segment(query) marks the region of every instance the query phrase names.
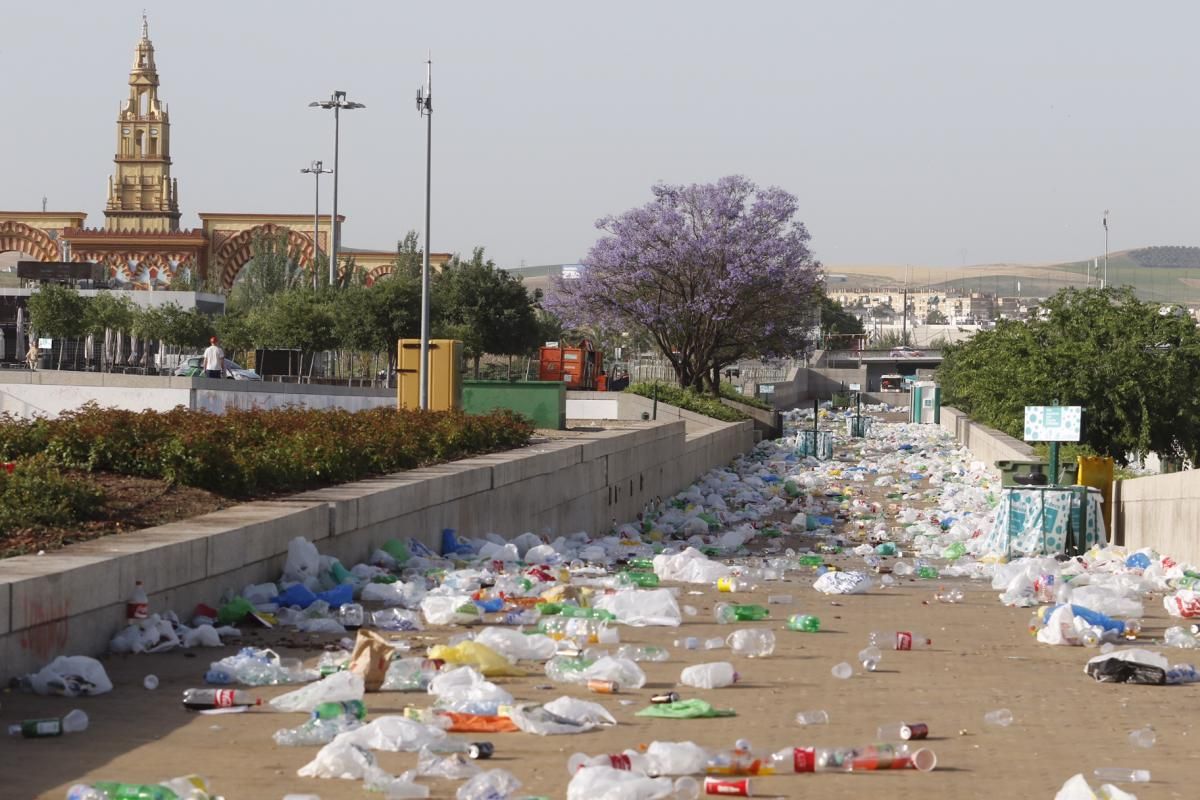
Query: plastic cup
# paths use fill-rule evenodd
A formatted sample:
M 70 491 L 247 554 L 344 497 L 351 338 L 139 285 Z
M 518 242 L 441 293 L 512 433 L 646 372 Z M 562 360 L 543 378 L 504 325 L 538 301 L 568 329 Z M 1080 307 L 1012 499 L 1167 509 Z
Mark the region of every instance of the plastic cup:
M 833 666 L 831 670 L 833 677 L 844 680 L 850 678 L 853 673 L 853 668 L 848 662 L 841 662 Z
M 1010 709 L 1003 708 L 987 712 L 983 717 L 985 724 L 1000 727 L 1006 727 L 1012 724 L 1014 718 Z
M 148 690 L 154 690 L 158 688 L 159 680 L 154 674 L 149 674 L 144 677 L 143 684 L 144 688 Z

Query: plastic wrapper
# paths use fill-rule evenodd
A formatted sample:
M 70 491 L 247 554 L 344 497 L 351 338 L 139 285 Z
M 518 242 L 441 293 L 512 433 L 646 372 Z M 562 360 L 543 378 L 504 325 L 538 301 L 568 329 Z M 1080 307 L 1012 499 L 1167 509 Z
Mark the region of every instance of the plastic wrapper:
M 669 778 L 661 777 L 652 778 L 637 772 L 615 769 L 610 766 L 589 766 L 580 769 L 573 775 L 567 789 L 567 800 L 657 800 L 671 797 L 673 793 L 673 783 Z
M 1100 682 L 1130 683 L 1152 685 L 1162 685 L 1166 683 L 1169 664 L 1166 658 L 1158 653 L 1138 648 L 1116 650 L 1090 658 L 1085 667 L 1085 673 Z
M 270 701 L 270 705 L 275 711 L 294 712 L 310 712 L 319 704 L 325 702 L 342 702 L 352 700 L 362 700 L 365 692 L 364 682 L 361 676 L 345 671 L 334 673 L 314 683 L 276 697 Z
M 93 658 L 85 656 L 59 656 L 36 673 L 27 676 L 22 680 L 38 695 L 57 695 L 70 697 L 91 696 L 107 693 L 114 687 L 100 662 Z
M 595 608 L 612 612 L 621 623 L 636 627 L 651 626 L 665 626 L 678 627 L 681 622 L 681 612 L 673 594 L 668 589 L 642 590 L 629 589 L 596 598 L 593 604 Z
M 484 676 L 524 676 L 526 671 L 515 666 L 505 657 L 486 645 L 475 641 L 467 641 L 454 645 L 437 645 L 429 649 L 429 658 L 442 660 L 448 663 L 476 667 Z
M 858 594 L 867 592 L 872 587 L 872 579 L 865 573 L 853 571 L 830 571 L 820 576 L 813 584 L 813 588 L 825 594 Z

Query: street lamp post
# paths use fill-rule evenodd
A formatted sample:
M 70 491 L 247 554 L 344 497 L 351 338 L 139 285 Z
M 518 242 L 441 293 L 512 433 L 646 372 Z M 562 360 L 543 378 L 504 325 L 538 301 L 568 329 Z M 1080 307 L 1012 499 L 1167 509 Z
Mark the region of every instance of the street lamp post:
M 301 169 L 301 173 L 313 174 L 315 179 L 315 194 L 313 240 L 313 288 L 317 289 L 317 267 L 319 252 L 319 181 L 321 174 L 328 174 L 334 171 L 324 169 L 322 160 L 314 160 L 310 167 Z
M 427 410 L 429 399 L 429 379 L 428 368 L 430 328 L 430 275 L 431 163 L 432 121 L 431 54 L 426 61 L 427 70 L 425 86 L 417 90 L 416 103 L 418 113 L 426 118 L 427 128 L 424 249 L 421 278 L 421 320 L 419 364 L 419 407 Z
M 1108 236 L 1109 232 L 1107 220 L 1108 220 L 1109 210 L 1106 209 L 1103 215 L 1102 222 L 1104 230 L 1104 238 L 1105 242 L 1104 246 L 1103 279 L 1101 288 L 1107 288 L 1107 268 L 1109 244 Z
M 357 102 L 347 101 L 345 91 L 335 90 L 328 101 L 312 101 L 308 106 L 334 110 L 335 128 L 333 208 L 331 223 L 331 254 L 329 268 L 329 278 L 331 287 L 335 285 L 340 238 L 340 231 L 338 223 L 338 190 L 339 168 L 339 130 L 340 110 L 344 109 L 349 110 L 365 108 L 365 105 Z

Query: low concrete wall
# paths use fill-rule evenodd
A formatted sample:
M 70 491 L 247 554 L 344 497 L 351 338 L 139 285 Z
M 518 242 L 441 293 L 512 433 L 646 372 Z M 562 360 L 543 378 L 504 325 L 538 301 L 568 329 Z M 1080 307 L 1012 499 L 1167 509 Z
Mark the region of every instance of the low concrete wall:
M 1113 523 L 1114 541 L 1132 549 L 1150 547 L 1179 561 L 1200 565 L 1200 469 L 1181 472 L 1114 481 L 1113 499 L 1114 517 Z
M 338 408 L 354 411 L 383 406 L 395 406 L 396 390 L 319 385 L 238 381 L 224 379 L 188 378 L 61 371 L 0 370 L 0 412 L 8 412 L 20 417 L 55 416 L 65 411 L 77 409 L 89 401 L 101 406 L 140 411 L 145 409 L 165 411 L 178 406 L 221 413 L 227 408 L 277 408 L 292 404 L 313 408 Z
M 774 439 L 780 437 L 783 431 L 782 414 L 778 411 L 769 411 L 727 398 L 721 398 L 721 402 L 725 405 L 749 416 L 753 422 L 757 438 L 763 439 Z
M 958 441 L 972 451 L 976 458 L 994 469 L 996 460 L 1026 460 L 1037 457 L 1032 448 L 1023 442 L 1001 432 L 982 425 L 972 420 L 964 413 L 952 407 L 942 406 L 940 416 L 941 427 L 954 434 Z
M 224 591 L 238 591 L 247 584 L 279 579 L 290 539 L 303 534 L 322 550 L 352 564 L 364 559 L 388 537 L 414 538 L 437 548 L 442 528 L 451 527 L 471 536 L 495 532 L 509 537 L 526 531 L 551 534 L 607 530 L 612 519 L 631 520 L 653 497 L 674 494 L 711 468 L 727 463 L 752 445 L 751 423 L 722 424 L 691 430 L 683 420 L 658 421 L 541 442 L 526 448 L 299 494 L 279 502 L 248 503 L 189 520 L 78 544 L 41 556 L 23 556 L 0 561 L 0 680 L 37 669 L 56 655 L 101 653 L 124 620 L 124 600 L 137 578 L 145 581 L 153 610 L 173 609 L 186 617 L 198 602 L 215 603 Z

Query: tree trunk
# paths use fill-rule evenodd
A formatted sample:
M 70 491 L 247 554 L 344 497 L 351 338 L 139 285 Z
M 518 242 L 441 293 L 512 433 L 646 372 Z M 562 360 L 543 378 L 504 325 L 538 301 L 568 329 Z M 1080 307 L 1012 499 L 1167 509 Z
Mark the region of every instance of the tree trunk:
M 474 362 L 474 379 L 479 381 L 480 375 L 480 369 L 481 355 L 475 354 L 473 358 Z
M 509 353 L 508 358 L 506 373 L 506 380 L 511 382 L 512 378 L 512 355 Z

